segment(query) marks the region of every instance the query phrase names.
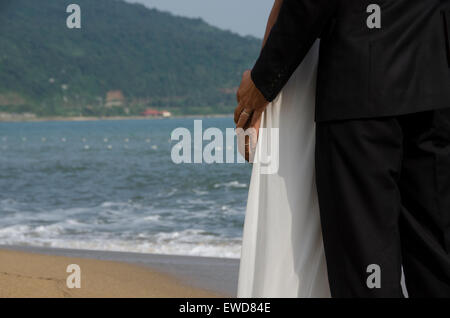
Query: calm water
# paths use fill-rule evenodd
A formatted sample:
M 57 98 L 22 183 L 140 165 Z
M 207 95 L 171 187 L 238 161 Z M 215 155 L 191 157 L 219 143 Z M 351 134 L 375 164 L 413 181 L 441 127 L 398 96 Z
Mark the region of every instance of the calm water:
M 171 119 L 167 120 L 147 120 L 76 122 L 0 123 L 0 244 L 25 245 L 189 255 L 239 257 L 246 199 L 250 174 L 250 166 L 242 164 L 225 164 L 201 165 L 187 164 L 175 165 L 170 158 L 171 150 L 175 143 L 169 141 L 172 130 L 178 127 L 185 127 L 193 131 L 193 119 Z M 234 126 L 231 118 L 203 119 L 203 127 L 218 127 L 223 129 Z

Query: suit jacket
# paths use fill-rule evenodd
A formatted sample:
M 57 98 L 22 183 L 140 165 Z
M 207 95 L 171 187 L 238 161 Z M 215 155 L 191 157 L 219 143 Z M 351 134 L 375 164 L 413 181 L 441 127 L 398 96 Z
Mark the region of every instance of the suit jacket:
M 303 59 L 315 41 L 320 37 L 321 43 L 317 84 L 316 121 L 322 121 L 391 116 L 450 107 L 450 0 L 284 0 L 278 19 L 252 71 L 252 78 L 255 84 L 269 102 L 276 97 Z M 381 28 L 376 28 L 370 23 L 373 11 L 368 10 L 373 3 L 380 7 Z

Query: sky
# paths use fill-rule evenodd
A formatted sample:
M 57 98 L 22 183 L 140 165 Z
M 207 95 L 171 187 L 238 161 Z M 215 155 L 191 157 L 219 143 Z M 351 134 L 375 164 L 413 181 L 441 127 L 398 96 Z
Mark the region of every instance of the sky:
M 156 8 L 164 11 L 168 11 L 176 15 L 191 17 L 200 17 L 208 23 L 212 25 L 244 35 L 252 35 L 261 38 L 263 37 L 268 16 L 275 0 L 125 0 L 129 2 L 138 2 L 144 4 L 149 7 Z

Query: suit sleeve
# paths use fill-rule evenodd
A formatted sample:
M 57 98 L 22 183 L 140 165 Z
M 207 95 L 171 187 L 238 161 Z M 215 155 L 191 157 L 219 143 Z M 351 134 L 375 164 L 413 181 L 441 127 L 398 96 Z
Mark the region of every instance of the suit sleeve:
M 252 79 L 256 86 L 269 102 L 273 101 L 285 85 L 293 73 L 302 61 L 316 40 L 320 35 L 336 11 L 338 0 L 284 0 L 277 21 L 272 29 L 267 41 L 251 73 Z

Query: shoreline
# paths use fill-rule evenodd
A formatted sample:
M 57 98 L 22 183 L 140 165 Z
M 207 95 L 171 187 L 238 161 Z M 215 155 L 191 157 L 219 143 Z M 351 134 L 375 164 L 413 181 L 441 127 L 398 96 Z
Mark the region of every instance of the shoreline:
M 149 254 L 52 248 L 23 246 L 0 246 L 0 297 L 167 297 L 171 298 L 210 297 L 236 297 L 239 259 Z M 78 290 L 66 290 L 65 281 L 67 277 L 66 268 L 70 264 L 79 264 L 83 271 L 90 274 L 85 276 L 86 288 Z M 47 287 L 50 292 L 43 293 Z M 112 290 L 109 286 L 116 286 Z
M 121 116 L 99 117 L 72 116 L 66 117 L 55 116 L 45 117 L 26 118 L 8 119 L 0 119 L 0 123 L 12 123 L 35 122 L 79 122 L 102 121 L 110 121 L 133 120 L 154 120 L 177 119 L 202 118 L 227 118 L 233 116 L 230 114 L 212 114 L 210 115 L 185 115 L 166 117 L 155 117 L 133 116 Z

